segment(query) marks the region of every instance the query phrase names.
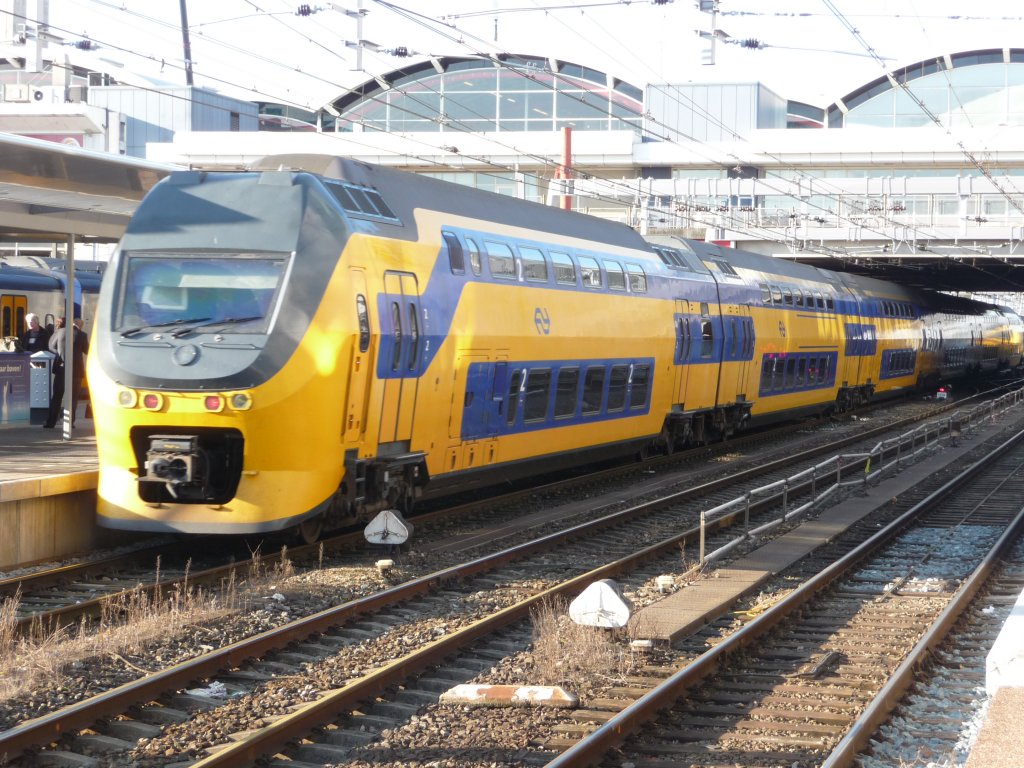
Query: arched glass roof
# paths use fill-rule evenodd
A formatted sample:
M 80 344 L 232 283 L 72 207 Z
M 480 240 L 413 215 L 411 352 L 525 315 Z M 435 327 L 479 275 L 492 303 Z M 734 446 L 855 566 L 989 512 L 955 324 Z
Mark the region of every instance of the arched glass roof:
M 891 73 L 893 79 L 906 85 L 913 97 L 887 77 L 882 77 L 856 90 L 827 110 L 829 127 L 916 127 L 933 124 L 932 114 L 947 128 L 1005 125 L 1024 125 L 1024 49 L 989 49 L 961 53 L 926 60 Z M 923 110 L 914 97 L 926 106 Z
M 331 106 L 339 113 L 336 130 L 423 131 L 554 131 L 567 126 L 577 130 L 641 130 L 643 117 L 643 93 L 639 88 L 594 69 L 573 63 L 536 57 L 503 55 L 491 58 L 434 58 L 370 81 L 338 98 Z

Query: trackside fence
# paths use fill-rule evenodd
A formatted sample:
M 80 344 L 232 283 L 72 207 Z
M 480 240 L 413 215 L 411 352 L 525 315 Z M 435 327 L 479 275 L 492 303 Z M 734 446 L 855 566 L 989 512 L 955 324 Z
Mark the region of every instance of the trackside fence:
M 906 465 L 915 463 L 945 444 L 956 445 L 962 435 L 969 434 L 982 424 L 992 422 L 1009 410 L 1024 401 L 1024 387 L 965 411 L 957 410 L 944 418 L 932 421 L 900 435 L 880 442 L 868 452 L 836 455 L 789 477 L 748 491 L 742 496 L 700 513 L 700 566 L 720 559 L 741 544 L 824 505 L 826 501 L 842 492 L 867 488 Z M 705 552 L 706 526 L 718 523 L 723 517 L 743 515 L 743 533 L 710 553 Z M 767 505 L 780 507 L 780 516 L 750 529 L 750 513 L 753 508 L 764 509 Z

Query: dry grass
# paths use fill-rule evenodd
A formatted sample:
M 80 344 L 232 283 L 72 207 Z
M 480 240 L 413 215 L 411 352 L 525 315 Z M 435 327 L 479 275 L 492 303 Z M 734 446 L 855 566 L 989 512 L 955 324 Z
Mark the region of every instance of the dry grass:
M 19 594 L 0 603 L 0 701 L 23 695 L 44 684 L 60 684 L 64 676 L 93 660 L 111 658 L 137 672 L 148 673 L 160 668 L 144 669 L 127 661 L 123 655 L 141 655 L 154 641 L 170 639 L 189 626 L 225 618 L 248 608 L 270 586 L 293 575 L 293 567 L 282 552 L 282 564 L 267 568 L 256 555 L 243 583 L 239 583 L 235 570 L 215 591 L 204 590 L 188 583 L 187 579 L 164 592 L 159 590 L 152 596 L 140 589 L 128 591 L 104 604 L 101 616 L 95 621 L 46 632 L 38 627 L 26 637 L 19 636 L 16 629 Z
M 556 599 L 542 601 L 531 613 L 533 628 L 533 660 L 538 684 L 560 685 L 575 691 L 597 687 L 623 675 L 629 657 L 614 640 L 608 630 L 578 625 L 569 618 L 567 602 Z

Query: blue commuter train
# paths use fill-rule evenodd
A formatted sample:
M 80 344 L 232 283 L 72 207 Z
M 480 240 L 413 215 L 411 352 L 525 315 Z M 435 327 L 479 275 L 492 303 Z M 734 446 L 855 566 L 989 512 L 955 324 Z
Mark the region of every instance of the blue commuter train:
M 131 530 L 239 534 L 295 528 L 306 539 L 386 507 L 409 511 L 416 500 L 619 454 L 659 451 L 726 437 L 751 424 L 851 406 L 869 399 L 936 385 L 942 379 L 1021 365 L 1024 321 L 1008 309 L 679 238 L 644 238 L 628 226 L 347 159 L 288 155 L 243 172 L 178 171 L 154 187 L 134 215 L 107 272 L 100 295 L 88 367 L 99 452 L 99 522 L 108 527 Z

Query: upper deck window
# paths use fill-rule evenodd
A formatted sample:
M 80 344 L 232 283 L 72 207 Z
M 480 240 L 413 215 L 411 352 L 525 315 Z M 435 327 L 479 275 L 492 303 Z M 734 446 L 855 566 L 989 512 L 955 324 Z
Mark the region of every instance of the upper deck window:
M 577 256 L 581 272 L 583 287 L 598 288 L 602 287 L 602 278 L 600 268 L 596 259 L 586 256 Z
M 514 256 L 510 247 L 506 244 L 487 241 L 484 244 L 488 257 L 488 263 L 492 276 L 504 279 L 516 279 L 516 272 Z
M 561 252 L 551 251 L 550 254 L 555 274 L 556 282 L 564 284 L 576 285 L 576 270 L 575 265 L 569 255 Z
M 626 281 L 622 266 L 618 262 L 605 260 L 604 264 L 608 279 L 608 286 L 610 290 L 626 291 Z
M 520 246 L 519 250 L 522 261 L 523 274 L 524 280 L 535 282 L 547 282 L 548 278 L 548 267 L 543 253 L 538 249 L 532 247 Z

